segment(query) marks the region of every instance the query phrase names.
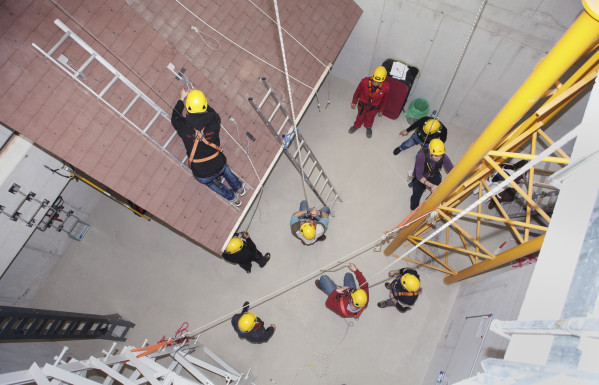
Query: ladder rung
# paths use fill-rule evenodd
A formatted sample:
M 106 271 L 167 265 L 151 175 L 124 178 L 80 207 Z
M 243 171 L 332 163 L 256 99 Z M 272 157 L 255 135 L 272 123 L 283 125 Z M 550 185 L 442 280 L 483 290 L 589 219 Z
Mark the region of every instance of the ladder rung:
M 324 190 L 329 184 L 328 185 L 328 180 L 325 180 L 325 185 L 324 183 L 320 191 L 319 192 L 319 196 L 323 194 L 322 193 Z
M 279 134 L 280 136 L 283 131 L 285 126 L 289 121 L 290 120 L 288 116 L 285 116 L 285 120 L 284 121 L 280 127 L 280 128 L 277 132 L 278 136 Z
M 97 54 L 95 53 L 93 53 L 88 59 L 77 71 L 74 76 L 79 76 L 84 70 L 95 58 Z
M 157 119 L 161 114 L 161 113 L 162 112 L 158 111 L 151 121 L 148 124 L 144 129 L 143 132 L 145 134 L 149 128 Z M 160 146 L 156 141 L 151 138 L 150 139 Z
M 127 107 L 122 113 L 122 115 L 126 115 L 128 113 L 131 108 L 140 97 L 140 96 L 141 95 L 137 94 Z
M 335 190 L 331 188 L 331 189 L 324 200 L 326 201 L 324 202 L 328 201 L 328 200 L 330 196 L 334 191 Z
M 165 149 L 169 146 L 172 140 L 176 137 L 177 133 L 175 130 L 167 141 L 162 148 Z
M 263 99 L 258 106 L 260 111 L 266 102 L 268 98 L 271 94 L 272 93 L 272 89 L 268 89 L 268 90 L 266 94 Z
M 303 163 L 301 165 L 303 168 L 307 161 L 307 160 L 311 158 L 310 155 L 311 155 L 311 151 L 309 151 L 306 156 L 305 158 L 304 156 Z
M 66 32 L 62 37 L 48 53 L 49 56 L 50 54 L 50 57 L 66 39 L 70 36 L 71 32 L 70 30 Z
M 279 104 L 276 105 L 268 120 L 270 122 L 272 122 L 276 114 L 279 110 L 281 106 L 280 102 Z
M 115 75 L 114 77 L 100 93 L 98 94 L 101 99 L 104 95 L 113 84 L 119 79 L 119 75 Z
M 307 174 L 309 176 L 311 175 L 315 168 L 316 168 L 317 164 L 318 163 L 314 162 L 311 169 L 310 170 Z

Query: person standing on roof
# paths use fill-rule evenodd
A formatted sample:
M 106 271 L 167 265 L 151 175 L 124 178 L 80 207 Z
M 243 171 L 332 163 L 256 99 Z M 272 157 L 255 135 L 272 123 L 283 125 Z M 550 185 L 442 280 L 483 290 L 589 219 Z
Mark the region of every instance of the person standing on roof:
M 411 306 L 416 302 L 418 296 L 422 294 L 422 290 L 418 273 L 413 269 L 403 268 L 401 269 L 389 271 L 388 276 L 395 279 L 391 283 L 387 282 L 385 284 L 385 288 L 389 289 L 389 299 L 382 301 L 377 304 L 378 308 L 394 307 L 401 313 L 411 310 Z
M 260 343 L 267 342 L 273 335 L 276 329 L 276 325 L 272 324 L 267 328 L 264 327 L 264 322 L 254 314 L 249 311 L 249 302 L 246 301 L 243 305 L 242 312 L 233 316 L 231 320 L 232 325 L 239 337 L 253 343 Z
M 301 240 L 303 245 L 310 245 L 314 243 L 319 239 L 324 240 L 323 236 L 328 227 L 330 210 L 326 205 L 318 211 L 314 208 L 308 209 L 307 201 L 303 200 L 300 204 L 299 211 L 293 213 L 290 222 L 291 230 L 294 235 Z
M 359 288 L 357 288 L 353 275 L 349 272 L 344 275 L 344 286 L 338 289 L 336 285 L 327 275 L 323 275 L 315 281 L 315 285 L 328 296 L 326 301 L 325 306 L 343 318 L 350 317 L 358 318 L 368 305 L 368 284 L 362 274 L 352 262 L 348 264 L 349 269 L 354 272 L 359 284 Z
M 347 133 L 352 134 L 364 124 L 367 138 L 371 138 L 374 119 L 377 112 L 380 117 L 385 109 L 390 89 L 389 84 L 385 82 L 387 71 L 382 65 L 375 69 L 372 77 L 366 77 L 361 80 L 355 91 L 351 104 L 352 109 L 358 108 L 358 114 L 354 123 L 349 129 Z
M 270 254 L 268 252 L 264 255 L 259 251 L 247 232 L 243 232 L 241 233 L 236 233 L 231 239 L 222 255 L 224 259 L 230 262 L 239 264 L 239 266 L 245 270 L 248 274 L 251 273 L 252 261 L 256 262 L 262 269 L 270 259 Z
M 393 154 L 397 155 L 401 152 L 417 144 L 420 145 L 428 145 L 432 139 L 439 139 L 445 144 L 447 137 L 447 129 L 441 121 L 435 118 L 429 117 L 423 117 L 415 122 L 406 129 L 400 132 L 401 136 L 406 136 L 411 131 L 416 130 L 413 134 L 399 146 L 393 150 Z
M 197 180 L 211 189 L 237 207 L 241 205 L 239 197 L 245 194 L 243 183 L 231 170 L 226 162 L 226 158 L 220 146 L 220 140 L 219 136 L 221 119 L 214 109 L 207 104 L 207 100 L 204 94 L 198 90 L 189 91 L 182 89 L 180 93 L 180 97 L 172 113 L 171 123 L 183 141 L 188 158 L 188 165 Z M 227 182 L 230 188 L 223 184 L 221 177 Z M 182 115 L 185 108 L 186 116 Z
M 422 149 L 417 153 L 413 175 L 414 177 L 410 185 L 414 191 L 410 199 L 410 209 L 414 210 L 419 206 L 421 197 L 426 188 L 430 188 L 433 193 L 442 181 L 440 169 L 444 167 L 448 174 L 453 168 L 453 164 L 448 155 L 445 154 L 445 146 L 441 139 L 434 139 L 429 143 L 428 148 Z

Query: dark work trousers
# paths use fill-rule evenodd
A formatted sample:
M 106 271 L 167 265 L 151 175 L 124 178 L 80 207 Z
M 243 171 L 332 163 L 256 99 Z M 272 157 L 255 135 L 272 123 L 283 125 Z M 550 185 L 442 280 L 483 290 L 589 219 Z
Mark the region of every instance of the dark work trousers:
M 414 179 L 412 183 L 413 194 L 410 199 L 410 209 L 415 210 L 419 206 L 421 197 L 426 189 L 426 186 L 418 180 Z M 430 182 L 438 186 L 441 183 L 442 179 L 440 172 L 435 172 L 430 176 L 425 178 Z

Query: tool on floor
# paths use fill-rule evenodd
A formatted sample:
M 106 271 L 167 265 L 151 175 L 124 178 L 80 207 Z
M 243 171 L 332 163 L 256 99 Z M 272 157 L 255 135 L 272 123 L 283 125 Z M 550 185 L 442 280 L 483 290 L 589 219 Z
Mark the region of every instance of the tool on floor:
M 81 221 L 80 218 L 75 215 L 73 210 L 65 211 L 64 208 L 64 200 L 62 196 L 58 196 L 44 217 L 37 226 L 39 230 L 44 231 L 51 227 L 60 232 L 64 231 L 70 238 L 75 240 L 80 241 L 85 237 L 90 228 L 88 224 Z M 64 213 L 63 219 L 59 216 Z
M 279 142 L 284 147 L 286 155 L 300 174 L 303 174 L 305 182 L 319 199 L 323 206 L 327 206 L 332 209 L 334 204 L 338 201 L 342 202 L 341 198 L 325 173 L 322 167 L 302 136 L 298 132 L 294 132 L 292 123 L 289 115 L 265 77 L 259 79 L 264 85 L 267 91 L 262 100 L 257 105 L 252 96 L 248 98 L 249 102 L 268 128 Z M 271 102 L 270 105 L 274 102 L 274 109 L 267 118 L 264 108 L 270 97 Z M 297 150 L 292 153 L 289 150 L 289 144 L 297 137 Z M 278 130 L 273 125 L 280 123 Z M 304 168 L 309 170 L 305 172 L 302 172 Z

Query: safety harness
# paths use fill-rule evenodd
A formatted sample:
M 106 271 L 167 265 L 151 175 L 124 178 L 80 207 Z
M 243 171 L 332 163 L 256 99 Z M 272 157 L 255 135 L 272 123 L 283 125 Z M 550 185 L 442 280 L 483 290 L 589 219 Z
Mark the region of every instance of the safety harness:
M 372 78 L 369 78 L 368 83 L 369 99 L 368 104 L 364 103 L 361 99 L 358 104 L 359 108 L 359 113 L 361 114 L 366 106 L 367 108 L 368 106 L 368 110 L 372 110 L 379 107 L 377 106 L 379 105 L 375 106 L 372 105 L 372 101 L 374 97 L 381 89 L 383 82 L 380 82 L 378 86 L 374 89 L 372 83 Z
M 401 277 L 397 277 L 392 283 L 392 292 L 394 296 L 417 296 L 421 294 L 422 294 L 422 288 L 420 288 L 416 291 L 415 292 L 403 291 L 399 289 L 402 287 L 401 282 Z
M 193 147 L 188 160 L 188 165 L 191 169 L 192 163 L 200 163 L 205 162 L 214 158 L 221 152 L 222 152 L 222 148 L 213 143 L 209 142 L 205 137 L 203 133 L 205 128 L 205 127 L 200 130 L 195 129 L 195 139 Z M 200 140 L 205 144 L 215 149 L 216 151 L 215 153 L 207 157 L 198 159 L 194 159 L 195 153 Z
M 351 295 L 350 293 L 347 289 L 343 294 L 339 294 L 334 298 L 334 302 L 339 300 L 341 305 L 340 309 L 342 314 L 346 317 L 353 317 L 358 318 L 363 311 L 365 310 L 365 306 L 360 309 L 357 313 L 347 311 L 347 303 L 344 307 L 344 304 L 342 300 L 340 300 L 344 297 L 349 297 L 351 301 Z
M 428 171 L 426 174 L 426 178 L 433 177 L 431 176 L 435 173 L 440 172 L 440 170 L 443 166 L 443 162 L 445 154 L 443 154 L 441 158 L 438 162 L 434 162 L 430 157 L 430 152 L 426 150 L 425 155 L 425 166 Z

